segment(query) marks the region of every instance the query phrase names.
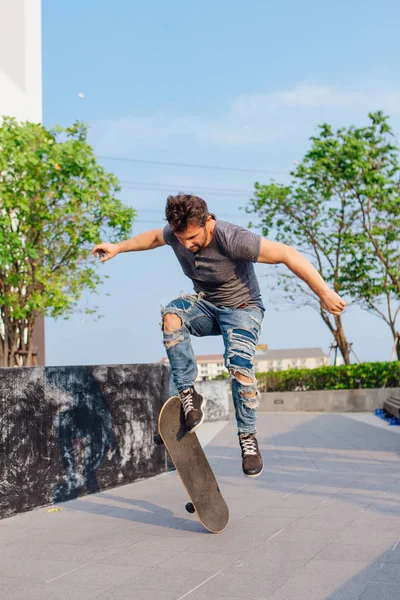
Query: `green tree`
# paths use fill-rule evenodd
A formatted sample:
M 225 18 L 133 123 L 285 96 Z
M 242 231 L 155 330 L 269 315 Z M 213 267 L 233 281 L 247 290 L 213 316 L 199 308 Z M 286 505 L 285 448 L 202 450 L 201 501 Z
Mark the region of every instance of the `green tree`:
M 351 127 L 339 129 L 335 134 L 327 124 L 319 126 L 319 135 L 311 138 L 312 143 L 301 164 L 293 171 L 291 186 L 273 182 L 268 185 L 255 184 L 255 193 L 247 208 L 247 212 L 257 214 L 259 221 L 257 225 L 265 235 L 273 234 L 278 241 L 295 246 L 308 256 L 323 278 L 342 296 L 366 307 L 385 319 L 394 331 L 398 309 L 392 305 L 400 298 L 399 214 L 400 210 L 397 149 L 386 117 L 379 112 L 369 115 L 370 124 L 362 128 Z M 308 304 L 317 308 L 324 322 L 332 333 L 346 364 L 350 364 L 349 347 L 341 317 L 333 317 L 325 311 L 318 300 L 302 282 L 289 273 L 280 271 L 277 286 L 282 290 L 284 299 L 299 305 Z M 389 308 L 384 314 L 383 299 Z
M 99 239 L 110 238 L 117 240 L 129 234 L 135 214 L 133 209 L 125 206 L 115 196 L 119 189 L 116 178 L 101 167 L 97 162 L 92 149 L 86 141 L 87 133 L 86 127 L 78 122 L 66 129 L 59 128 L 50 131 L 41 125 L 27 122 L 19 124 L 14 118 L 4 117 L 0 127 L 0 366 L 30 366 L 32 362 L 32 332 L 38 316 L 67 317 L 75 310 L 84 290 L 95 293 L 102 280 L 91 254 L 91 248 Z M 84 312 L 96 313 L 96 308 Z
M 330 284 L 337 293 L 344 297 L 344 292 L 340 283 L 340 263 L 342 258 L 343 233 L 352 226 L 352 216 L 345 206 L 334 206 L 309 192 L 306 185 L 288 186 L 275 183 L 263 186 L 256 182 L 254 198 L 250 202 L 249 212 L 257 213 L 260 220 L 257 224 L 267 238 L 271 233 L 277 241 L 293 246 L 306 255 L 326 282 Z M 333 316 L 324 309 L 320 301 L 302 280 L 279 266 L 277 270 L 277 285 L 270 285 L 269 289 L 274 294 L 280 292 L 276 305 L 281 309 L 286 302 L 295 307 L 309 306 L 317 310 L 332 334 L 346 364 L 350 364 L 349 344 L 344 329 L 342 316 Z
M 400 360 L 400 338 L 396 323 L 400 308 L 400 224 L 399 149 L 395 143 L 393 132 L 386 117 L 380 112 L 369 115 L 370 121 L 368 126 L 361 128 L 340 129 L 335 136 L 330 129 L 325 127 L 313 155 L 314 165 L 319 165 L 320 180 L 318 184 L 323 193 L 329 193 L 329 186 L 337 183 L 356 216 L 353 227 L 345 234 L 345 262 L 341 270 L 341 283 L 354 302 L 381 318 L 389 326 Z

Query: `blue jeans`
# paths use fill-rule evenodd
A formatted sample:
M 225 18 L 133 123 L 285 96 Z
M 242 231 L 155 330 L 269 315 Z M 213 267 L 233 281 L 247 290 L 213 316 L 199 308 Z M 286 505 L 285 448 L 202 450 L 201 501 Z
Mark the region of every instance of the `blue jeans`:
M 240 309 L 218 307 L 208 302 L 200 295 L 183 295 L 169 303 L 162 311 L 162 318 L 167 314 L 174 314 L 180 317 L 182 326 L 168 333 L 163 326 L 164 343 L 170 364 L 173 381 L 178 392 L 193 385 L 197 376 L 198 370 L 189 335 L 199 337 L 214 335 L 222 335 L 225 348 L 224 361 L 232 382 L 232 395 L 238 429 L 238 433 L 256 433 L 256 413 L 259 403 L 259 395 L 253 362 L 255 352 L 261 330 L 264 311 L 256 306 L 250 306 Z M 240 374 L 250 378 L 252 382 L 245 382 L 238 378 Z

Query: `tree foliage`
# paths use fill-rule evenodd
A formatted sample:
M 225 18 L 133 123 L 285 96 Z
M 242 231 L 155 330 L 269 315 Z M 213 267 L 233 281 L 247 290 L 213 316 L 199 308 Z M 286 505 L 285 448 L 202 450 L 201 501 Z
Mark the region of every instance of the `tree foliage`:
M 258 215 L 258 226 L 266 236 L 271 233 L 278 241 L 295 246 L 308 256 L 323 278 L 337 293 L 379 315 L 390 327 L 395 340 L 396 336 L 395 322 L 399 311 L 400 287 L 400 213 L 398 152 L 388 120 L 380 111 L 369 115 L 369 124 L 365 127 L 340 128 L 335 134 L 327 123 L 319 127 L 319 134 L 311 138 L 311 148 L 292 174 L 292 184 L 284 185 L 273 182 L 268 185 L 255 184 L 255 193 L 246 211 Z M 317 307 L 323 320 L 332 333 L 346 363 L 350 362 L 349 345 L 344 332 L 342 318 L 329 315 L 307 287 L 290 273 L 281 271 L 277 282 L 286 300 Z M 400 359 L 400 348 L 398 343 L 398 356 Z
M 48 130 L 40 124 L 18 122 L 12 118 L 5 117 L 0 128 L 0 362 L 3 366 L 14 365 L 30 365 L 32 360 L 32 331 L 38 316 L 68 317 L 76 308 L 83 291 L 95 292 L 102 279 L 90 257 L 91 248 L 99 239 L 112 237 L 115 241 L 125 236 L 130 232 L 135 213 L 133 209 L 125 206 L 115 196 L 119 189 L 117 179 L 97 163 L 92 148 L 87 144 L 87 128 L 78 122 L 65 129 Z M 93 309 L 86 312 L 97 312 Z

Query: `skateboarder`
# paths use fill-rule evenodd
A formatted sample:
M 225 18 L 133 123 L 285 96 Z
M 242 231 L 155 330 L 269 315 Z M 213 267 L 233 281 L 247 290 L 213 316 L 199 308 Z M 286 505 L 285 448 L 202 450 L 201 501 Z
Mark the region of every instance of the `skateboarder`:
M 207 203 L 197 196 L 180 194 L 168 197 L 165 210 L 167 225 L 162 229 L 149 231 L 117 244 L 102 243 L 93 247 L 93 255 L 101 257 L 100 262 L 105 262 L 121 252 L 150 250 L 167 244 L 172 248 L 185 274 L 192 280 L 195 294 L 182 296 L 173 300 L 162 311 L 162 324 L 164 343 L 170 364 L 173 379 L 182 403 L 187 430 L 193 432 L 202 424 L 204 417 L 202 409 L 203 399 L 193 386 L 197 375 L 197 367 L 189 336 L 222 335 L 225 347 L 224 360 L 232 382 L 232 394 L 242 455 L 242 467 L 245 475 L 256 478 L 264 468 L 256 436 L 256 410 L 260 401 L 253 361 L 265 311 L 253 263 L 284 264 L 308 285 L 319 297 L 325 310 L 334 315 L 340 315 L 346 305 L 339 295 L 330 289 L 310 262 L 292 247 L 266 239 L 237 225 L 221 221 L 208 211 Z

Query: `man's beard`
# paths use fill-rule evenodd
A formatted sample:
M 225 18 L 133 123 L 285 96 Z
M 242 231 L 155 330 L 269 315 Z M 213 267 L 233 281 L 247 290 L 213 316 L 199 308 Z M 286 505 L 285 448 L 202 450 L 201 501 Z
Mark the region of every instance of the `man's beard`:
M 204 237 L 201 243 L 197 244 L 194 247 L 191 251 L 195 254 L 196 254 L 202 250 L 206 245 L 208 238 L 208 233 L 206 229 L 205 229 L 204 233 Z

